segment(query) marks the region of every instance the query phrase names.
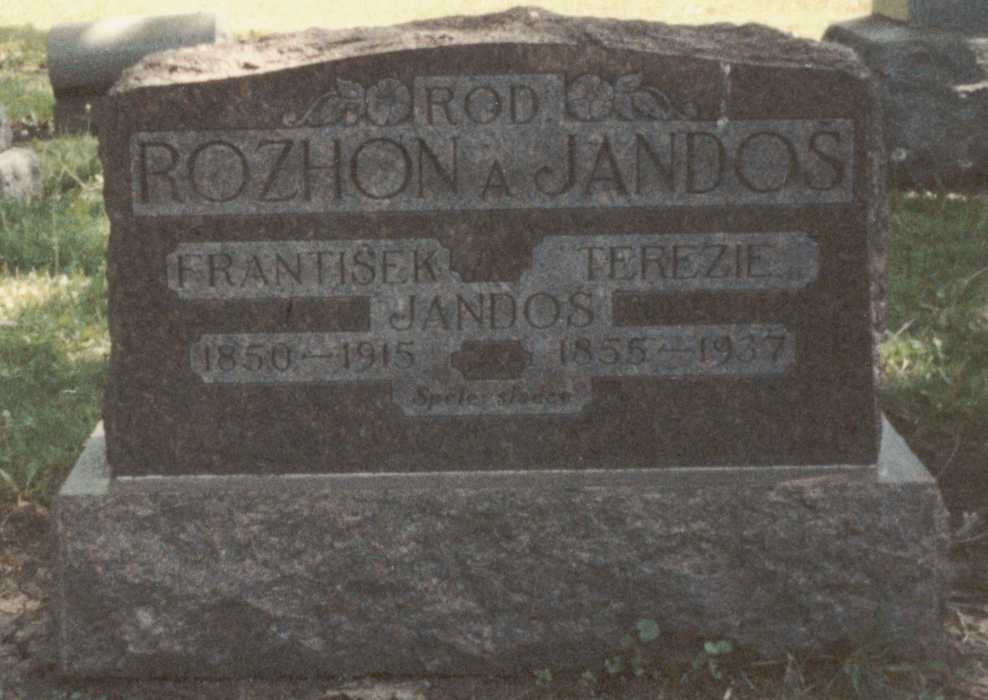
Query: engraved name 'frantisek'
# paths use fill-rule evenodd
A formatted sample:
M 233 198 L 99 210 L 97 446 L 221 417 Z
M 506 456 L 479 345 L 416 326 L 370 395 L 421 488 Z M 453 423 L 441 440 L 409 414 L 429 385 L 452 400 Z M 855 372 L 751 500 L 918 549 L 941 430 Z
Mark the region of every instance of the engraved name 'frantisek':
M 780 376 L 795 360 L 795 337 L 779 324 L 616 327 L 613 317 L 613 295 L 618 292 L 670 292 L 694 290 L 797 289 L 813 283 L 818 271 L 816 243 L 805 233 L 704 234 L 551 236 L 535 247 L 531 266 L 517 283 L 464 283 L 450 265 L 449 251 L 431 238 L 340 242 L 242 242 L 182 244 L 167 260 L 168 285 L 183 299 L 212 299 L 308 296 L 369 296 L 371 325 L 367 332 L 205 335 L 190 350 L 191 367 L 205 382 L 262 383 L 391 381 L 393 400 L 409 415 L 459 414 L 575 413 L 592 399 L 592 377 Z M 484 347 L 506 349 L 516 365 L 511 378 L 466 377 L 457 360 Z
M 383 95 L 368 96 L 351 115 L 347 103 L 333 102 L 331 120 L 305 118 L 319 103 L 274 129 L 138 132 L 130 141 L 133 211 L 136 216 L 200 215 L 541 208 L 772 205 L 851 203 L 853 197 L 854 128 L 849 120 L 688 120 L 691 110 L 671 111 L 646 119 L 623 109 L 597 112 L 593 100 L 576 110 L 564 97 L 564 77 L 552 75 L 500 75 L 496 76 L 420 77 L 414 80 L 414 106 L 398 121 L 380 107 Z
M 168 286 L 184 299 L 212 299 L 376 295 L 383 287 L 421 295 L 432 287 L 454 288 L 468 292 L 485 285 L 465 285 L 451 268 L 449 251 L 434 239 L 402 239 L 392 240 L 219 242 L 181 243 L 166 259 Z M 590 287 L 629 291 L 746 290 L 801 288 L 815 281 L 818 271 L 817 244 L 805 233 L 712 233 L 698 234 L 554 236 L 544 239 L 535 252 L 534 267 L 526 276 L 537 278 L 546 292 L 569 286 L 575 278 Z M 508 294 L 508 289 L 498 285 L 498 293 Z

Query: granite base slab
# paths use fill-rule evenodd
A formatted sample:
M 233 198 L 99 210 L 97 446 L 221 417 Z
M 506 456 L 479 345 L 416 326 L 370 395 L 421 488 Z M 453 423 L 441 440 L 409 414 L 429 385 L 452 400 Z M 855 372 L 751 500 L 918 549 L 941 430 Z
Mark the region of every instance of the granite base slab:
M 591 471 L 112 478 L 102 433 L 98 427 L 57 498 L 54 522 L 58 569 L 53 599 L 58 667 L 65 675 L 86 676 L 219 678 L 369 674 L 484 674 L 596 664 L 642 618 L 655 618 L 664 634 L 729 639 L 767 655 L 828 645 L 866 633 L 877 623 L 890 632 L 901 654 L 929 656 L 941 653 L 947 546 L 945 510 L 934 480 L 886 421 L 879 464 L 869 467 Z

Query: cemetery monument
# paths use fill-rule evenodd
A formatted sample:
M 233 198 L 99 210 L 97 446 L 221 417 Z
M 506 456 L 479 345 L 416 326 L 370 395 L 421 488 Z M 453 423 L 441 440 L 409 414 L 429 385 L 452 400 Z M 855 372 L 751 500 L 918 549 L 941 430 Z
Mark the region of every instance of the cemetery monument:
M 108 270 L 112 356 L 103 422 L 58 496 L 58 667 L 67 674 L 222 676 L 515 672 L 598 661 L 640 618 L 655 618 L 663 632 L 726 639 L 768 654 L 835 643 L 883 621 L 904 653 L 938 653 L 946 563 L 945 512 L 933 480 L 878 412 L 876 338 L 881 325 L 887 220 L 883 148 L 876 90 L 854 53 L 753 26 L 673 27 L 652 23 L 564 17 L 523 7 L 500 15 L 448 18 L 387 28 L 301 34 L 157 54 L 123 75 L 99 113 L 111 235 Z

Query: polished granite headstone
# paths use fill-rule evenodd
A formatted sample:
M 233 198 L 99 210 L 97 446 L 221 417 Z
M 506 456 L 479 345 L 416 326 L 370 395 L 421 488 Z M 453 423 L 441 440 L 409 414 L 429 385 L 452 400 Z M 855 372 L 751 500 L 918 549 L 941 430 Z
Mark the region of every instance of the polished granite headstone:
M 184 50 L 153 57 L 123 77 L 100 119 L 111 235 L 108 272 L 113 348 L 105 413 L 109 460 L 124 474 L 198 474 L 664 467 L 672 466 L 874 464 L 879 441 L 871 299 L 883 265 L 884 191 L 873 154 L 880 146 L 870 84 L 850 54 L 756 27 L 677 28 L 602 20 L 571 20 L 521 11 L 488 19 L 456 19 L 376 30 L 277 37 L 249 45 Z
M 639 22 L 566 18 L 524 7 L 498 15 L 438 20 L 382 29 L 307 33 L 236 46 L 184 50 L 150 57 L 117 85 L 101 119 L 107 207 L 112 224 L 108 271 L 113 350 L 104 419 L 59 495 L 55 508 L 57 667 L 70 675 L 253 677 L 290 675 L 519 673 L 596 664 L 639 619 L 656 619 L 665 639 L 728 639 L 768 656 L 832 645 L 880 630 L 898 652 L 927 656 L 941 652 L 946 549 L 945 512 L 935 483 L 876 408 L 874 335 L 881 329 L 885 229 L 884 162 L 874 89 L 853 54 L 754 26 L 686 28 Z

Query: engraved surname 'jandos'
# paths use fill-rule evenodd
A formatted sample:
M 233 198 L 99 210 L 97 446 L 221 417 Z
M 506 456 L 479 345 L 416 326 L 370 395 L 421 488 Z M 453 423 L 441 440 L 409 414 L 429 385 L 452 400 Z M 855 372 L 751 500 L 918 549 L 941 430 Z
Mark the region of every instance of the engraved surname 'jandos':
M 657 207 L 703 205 L 850 203 L 852 195 L 853 137 L 850 122 L 784 121 L 694 122 L 533 124 L 501 129 L 463 131 L 455 127 L 360 127 L 334 132 L 311 128 L 198 132 L 142 132 L 132 137 L 133 207 L 137 216 L 345 212 L 372 210 L 446 210 L 587 207 Z
M 167 259 L 168 286 L 183 299 L 368 296 L 370 325 L 366 332 L 204 335 L 190 349 L 191 369 L 209 383 L 391 382 L 394 401 L 409 415 L 512 413 L 573 413 L 592 400 L 592 377 L 641 378 L 703 376 L 769 377 L 782 375 L 795 361 L 795 337 L 779 324 L 757 324 L 627 327 L 614 323 L 613 296 L 619 292 L 668 293 L 704 289 L 726 292 L 759 289 L 797 289 L 814 283 L 818 273 L 816 242 L 804 232 L 583 235 L 545 237 L 534 249 L 530 266 L 517 282 L 464 282 L 450 266 L 449 251 L 434 239 L 182 243 Z M 451 359 L 468 345 L 486 344 L 514 346 L 521 361 L 512 379 L 464 377 Z
M 280 128 L 144 132 L 133 134 L 130 144 L 133 208 L 135 216 L 157 216 L 544 208 L 831 204 L 853 201 L 854 127 L 849 119 L 698 121 L 695 105 L 674 98 L 635 72 L 609 79 L 585 74 L 566 84 L 561 75 L 436 76 L 415 78 L 411 87 L 390 77 L 368 86 L 339 76 L 330 91 L 283 117 Z

